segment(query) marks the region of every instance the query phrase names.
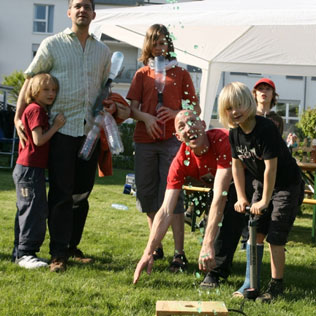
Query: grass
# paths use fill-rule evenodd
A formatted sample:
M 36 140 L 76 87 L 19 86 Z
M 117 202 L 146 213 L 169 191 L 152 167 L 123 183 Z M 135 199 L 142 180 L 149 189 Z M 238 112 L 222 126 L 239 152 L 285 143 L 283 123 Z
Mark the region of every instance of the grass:
M 164 240 L 166 258 L 155 263 L 154 270 L 150 277 L 144 273 L 136 287 L 132 283 L 133 272 L 147 242 L 148 232 L 145 215 L 138 212 L 135 207 L 135 197 L 122 194 L 127 170 L 114 170 L 114 177 L 98 178 L 90 199 L 90 210 L 80 248 L 95 259 L 95 263 L 88 266 L 81 265 L 72 261 L 65 273 L 59 274 L 51 273 L 48 269 L 31 271 L 25 270 L 10 262 L 13 240 L 13 225 L 15 213 L 15 190 L 10 171 L 0 170 L 0 199 L 1 203 L 0 246 L 0 316 L 5 315 L 46 315 L 91 315 L 144 316 L 155 314 L 155 304 L 157 300 L 169 300 L 224 301 L 228 308 L 240 309 L 241 301 L 232 298 L 231 294 L 243 281 L 245 261 L 245 252 L 236 250 L 232 275 L 219 289 L 208 291 L 199 290 L 199 285 L 203 276 L 198 273 L 197 266 L 201 235 L 199 231 L 192 233 L 186 225 L 185 248 L 189 263 L 188 272 L 173 275 L 167 271 L 173 254 L 172 234 L 169 230 Z M 287 245 L 286 290 L 284 296 L 270 305 L 262 305 L 249 301 L 245 302 L 243 310 L 247 315 L 290 316 L 294 315 L 307 316 L 316 315 L 316 247 L 311 242 L 311 222 L 312 212 L 310 208 L 306 208 L 296 221 Z M 265 246 L 262 284 L 267 284 L 270 274 L 268 247 Z M 48 234 L 38 256 L 49 259 L 48 247 L 49 237 Z M 126 211 L 116 210 L 111 207 L 111 203 L 122 203 L 130 208 Z M 228 315 L 238 315 L 232 312 Z

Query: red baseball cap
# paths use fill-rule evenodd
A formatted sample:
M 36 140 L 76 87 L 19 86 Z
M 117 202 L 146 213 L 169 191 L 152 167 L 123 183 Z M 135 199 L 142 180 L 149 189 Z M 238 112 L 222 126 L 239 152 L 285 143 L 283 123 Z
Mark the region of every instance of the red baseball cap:
M 268 84 L 269 85 L 275 90 L 275 85 L 273 81 L 267 78 L 263 78 L 259 80 L 258 80 L 254 86 L 255 89 L 259 84 L 264 83 Z

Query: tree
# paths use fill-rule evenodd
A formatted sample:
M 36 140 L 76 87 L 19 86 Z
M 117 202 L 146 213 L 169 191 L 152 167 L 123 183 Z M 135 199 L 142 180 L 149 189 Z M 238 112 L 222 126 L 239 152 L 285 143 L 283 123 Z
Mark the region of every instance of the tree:
M 24 83 L 25 79 L 23 71 L 14 71 L 11 75 L 5 76 L 4 77 L 4 81 L 1 83 L 4 85 L 13 87 L 13 90 L 8 98 L 10 103 L 11 102 L 16 103 L 20 91 Z

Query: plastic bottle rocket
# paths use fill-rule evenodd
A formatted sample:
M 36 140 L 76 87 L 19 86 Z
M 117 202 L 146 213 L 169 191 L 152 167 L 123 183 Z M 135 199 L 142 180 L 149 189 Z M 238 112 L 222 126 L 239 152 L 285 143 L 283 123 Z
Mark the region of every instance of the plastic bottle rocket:
M 111 63 L 111 67 L 108 81 L 109 80 L 113 81 L 116 77 L 121 69 L 124 58 L 123 52 L 117 51 L 112 54 Z
M 103 110 L 103 106 L 102 102 L 103 100 L 108 98 L 110 86 L 115 77 L 117 76 L 121 68 L 124 58 L 124 57 L 123 53 L 117 51 L 112 54 L 111 62 L 111 66 L 110 70 L 109 77 L 101 92 L 97 98 L 93 107 L 93 115 L 96 117 L 99 113 L 99 112 Z
M 156 108 L 156 115 L 158 112 L 159 108 L 163 106 L 163 92 L 165 85 L 166 72 L 165 67 L 165 60 L 164 56 L 156 56 L 155 59 L 155 86 L 157 90 L 158 94 L 158 102 Z M 164 139 L 165 137 L 165 123 L 162 123 L 158 122 L 159 127 L 162 131 L 161 137 L 159 138 Z
M 125 150 L 124 149 L 124 148 L 117 125 L 112 115 L 105 111 L 103 115 L 103 121 L 102 126 L 106 135 L 108 143 L 111 153 L 117 155 Z
M 111 63 L 111 67 L 109 77 L 106 83 L 96 101 L 93 108 L 93 112 L 95 117 L 94 124 L 92 128 L 89 132 L 81 149 L 78 156 L 85 160 L 89 160 L 92 155 L 100 137 L 100 128 L 104 128 L 105 134 L 112 154 L 118 154 L 124 151 L 124 149 L 117 125 L 111 114 L 103 110 L 103 106 L 102 101 L 108 98 L 110 85 L 113 80 L 119 72 L 123 62 L 124 56 L 121 52 L 114 52 L 112 56 Z
M 78 156 L 82 159 L 88 161 L 91 157 L 94 151 L 100 137 L 100 129 L 103 122 L 103 115 L 99 113 L 95 119 L 94 123 L 92 128 L 87 135 L 85 141 L 82 146 Z

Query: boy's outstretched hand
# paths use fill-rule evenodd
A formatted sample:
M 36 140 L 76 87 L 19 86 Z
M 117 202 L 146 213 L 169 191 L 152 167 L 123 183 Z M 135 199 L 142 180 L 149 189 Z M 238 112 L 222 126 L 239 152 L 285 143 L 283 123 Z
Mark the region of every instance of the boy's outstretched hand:
M 147 267 L 147 274 L 150 274 L 152 270 L 154 262 L 153 255 L 143 254 L 142 258 L 141 259 L 138 263 L 136 268 L 134 274 L 133 284 L 136 284 L 138 281 L 143 270 Z

